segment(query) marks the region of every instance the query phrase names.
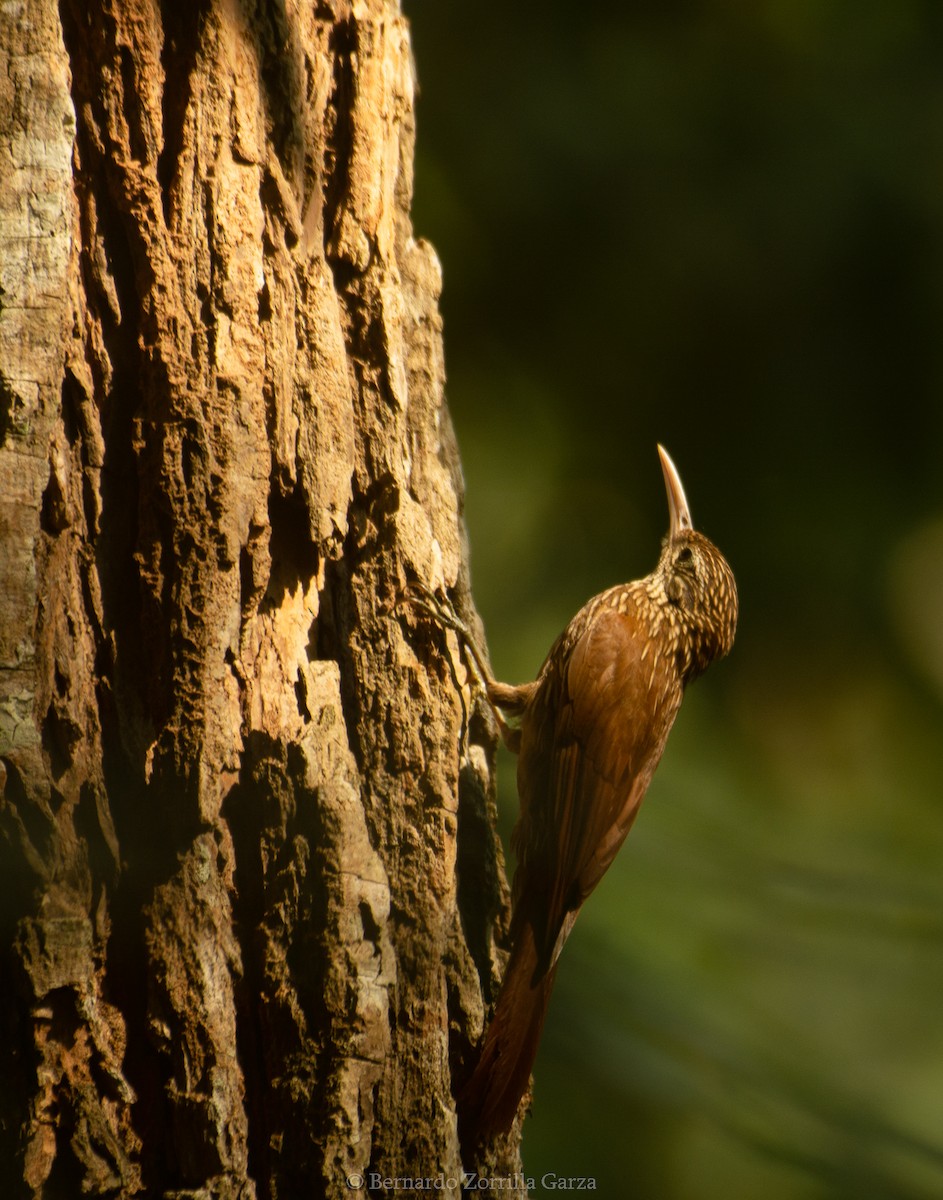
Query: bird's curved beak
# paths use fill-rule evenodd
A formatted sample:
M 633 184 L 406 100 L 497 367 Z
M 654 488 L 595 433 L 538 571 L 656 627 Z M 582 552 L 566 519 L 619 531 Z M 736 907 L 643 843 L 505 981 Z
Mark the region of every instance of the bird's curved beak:
M 684 530 L 692 530 L 693 526 L 681 479 L 673 462 L 664 447 L 659 444 L 658 449 L 666 487 L 670 516 L 669 539 L 673 540 Z

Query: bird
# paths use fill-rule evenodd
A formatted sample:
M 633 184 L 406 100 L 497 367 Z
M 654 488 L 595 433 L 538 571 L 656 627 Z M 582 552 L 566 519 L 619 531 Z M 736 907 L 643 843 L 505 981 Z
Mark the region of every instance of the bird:
M 456 1096 L 461 1144 L 471 1146 L 510 1131 L 527 1092 L 561 952 L 584 903 L 612 863 L 633 824 L 680 707 L 686 686 L 733 647 L 738 615 L 738 597 L 733 572 L 719 549 L 693 525 L 681 478 L 666 449 L 657 446 L 668 499 L 669 526 L 655 570 L 640 580 L 616 585 L 593 597 L 578 611 L 551 648 L 535 680 L 516 686 L 496 681 L 468 629 L 453 615 L 437 615 L 458 631 L 471 656 L 505 744 L 516 754 L 519 815 L 511 840 L 517 863 L 512 889 L 509 959 L 475 1065 Z

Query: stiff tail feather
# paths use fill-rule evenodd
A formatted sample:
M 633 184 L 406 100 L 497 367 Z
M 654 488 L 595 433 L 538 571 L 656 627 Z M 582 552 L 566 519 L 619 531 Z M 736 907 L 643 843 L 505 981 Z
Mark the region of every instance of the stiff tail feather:
M 525 923 L 514 943 L 493 1016 L 484 1038 L 479 1059 L 473 1073 L 458 1095 L 458 1111 L 462 1144 L 471 1148 L 479 1140 L 510 1129 L 528 1084 L 538 1047 L 556 971 L 556 963 L 535 978 L 539 960 L 531 924 Z

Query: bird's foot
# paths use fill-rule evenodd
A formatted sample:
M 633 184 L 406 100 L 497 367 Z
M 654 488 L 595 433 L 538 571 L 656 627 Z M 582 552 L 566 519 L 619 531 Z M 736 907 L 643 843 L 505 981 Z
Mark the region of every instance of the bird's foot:
M 444 593 L 436 593 L 421 582 L 416 581 L 408 584 L 400 595 L 399 602 L 408 604 L 432 617 L 438 624 L 453 631 L 458 635 L 463 648 L 468 652 L 473 670 L 479 681 L 486 691 L 493 679 L 482 652 L 467 625 L 457 614 L 452 603 Z
M 437 594 L 422 583 L 414 582 L 407 585 L 400 597 L 399 603 L 407 603 L 430 616 L 440 625 L 453 631 L 457 634 L 471 672 L 484 692 L 493 713 L 502 739 L 512 752 L 518 753 L 520 744 L 520 730 L 508 722 L 505 711 L 515 718 L 519 717 L 535 685 L 513 686 L 495 681 L 486 659 L 475 638 L 464 621 L 458 616 L 450 600 L 443 594 Z

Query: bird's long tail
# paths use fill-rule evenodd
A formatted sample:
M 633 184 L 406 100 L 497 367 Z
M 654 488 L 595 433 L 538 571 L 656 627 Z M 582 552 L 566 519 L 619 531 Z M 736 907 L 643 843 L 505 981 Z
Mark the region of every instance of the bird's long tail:
M 478 1140 L 510 1129 L 527 1086 L 537 1051 L 556 971 L 556 962 L 544 973 L 536 974 L 539 960 L 532 925 L 524 922 L 514 943 L 493 1016 L 484 1038 L 479 1059 L 473 1073 L 458 1095 L 458 1111 L 462 1144 L 471 1148 Z

